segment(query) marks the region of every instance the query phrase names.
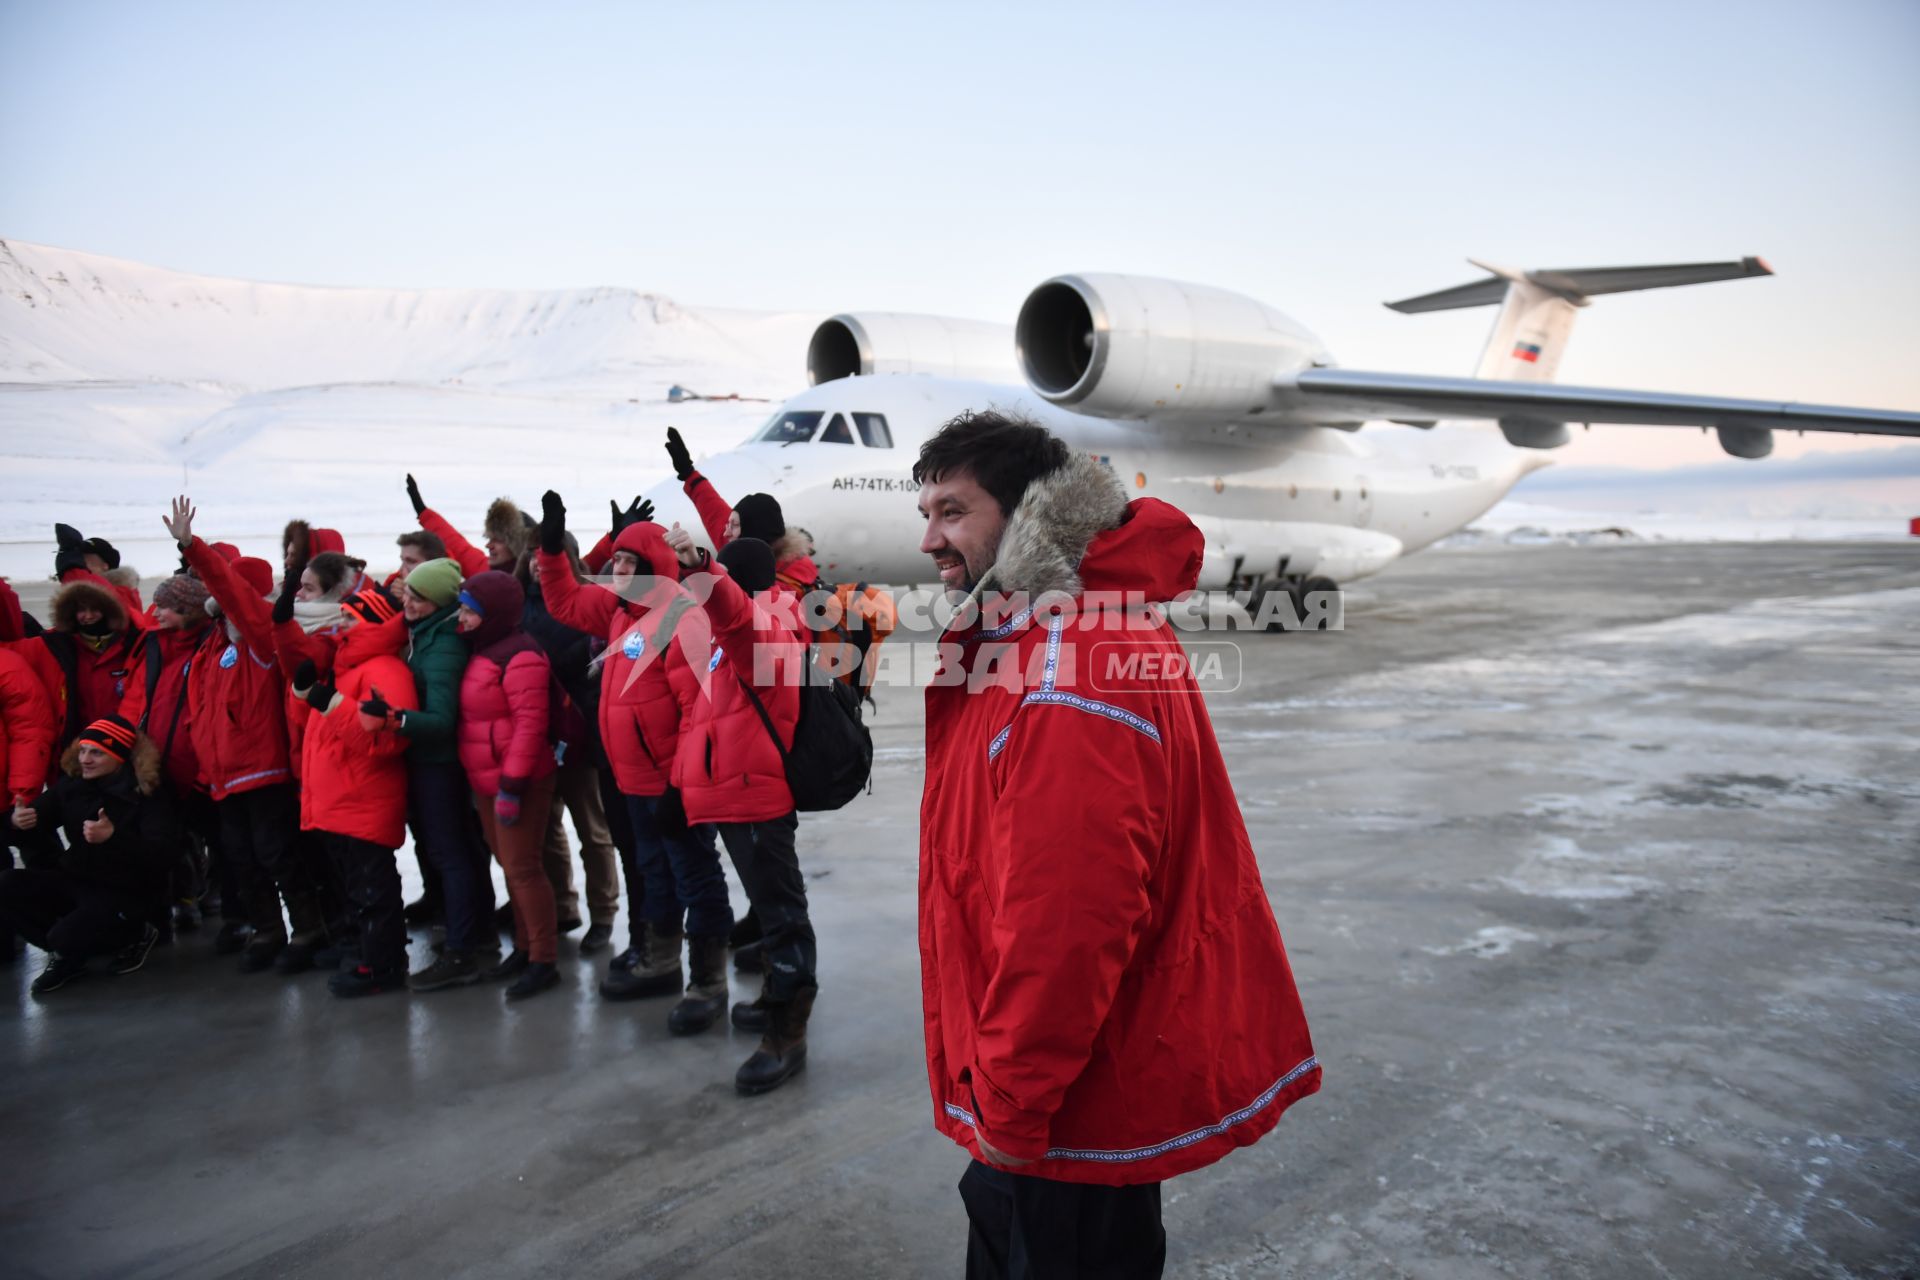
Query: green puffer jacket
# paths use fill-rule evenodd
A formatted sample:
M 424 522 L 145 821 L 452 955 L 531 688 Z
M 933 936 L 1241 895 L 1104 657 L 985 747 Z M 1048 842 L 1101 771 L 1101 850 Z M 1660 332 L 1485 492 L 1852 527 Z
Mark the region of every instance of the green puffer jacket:
M 457 724 L 461 681 L 469 658 L 469 642 L 456 630 L 457 604 L 446 605 L 416 624 L 408 623 L 411 633 L 406 659 L 417 688 L 421 709 L 403 712 L 399 729 L 412 742 L 407 757 L 412 764 L 458 763 L 455 730 Z

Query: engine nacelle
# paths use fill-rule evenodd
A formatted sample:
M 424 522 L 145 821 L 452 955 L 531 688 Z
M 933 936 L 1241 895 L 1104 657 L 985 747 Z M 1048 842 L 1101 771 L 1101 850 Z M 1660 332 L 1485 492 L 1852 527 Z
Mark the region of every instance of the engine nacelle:
M 808 352 L 809 383 L 814 386 L 845 377 L 902 374 L 1007 382 L 1018 376 L 1012 332 L 1007 325 L 929 315 L 898 313 L 838 314 L 821 323 L 813 333 Z
M 1102 418 L 1180 417 L 1234 419 L 1261 413 L 1270 406 L 1274 377 L 1330 361 L 1319 339 L 1289 318 L 1250 298 L 1223 290 L 1164 279 L 1108 274 L 1059 275 L 1036 288 L 1023 305 L 1014 331 L 1022 373 L 1036 392 L 1053 403 Z

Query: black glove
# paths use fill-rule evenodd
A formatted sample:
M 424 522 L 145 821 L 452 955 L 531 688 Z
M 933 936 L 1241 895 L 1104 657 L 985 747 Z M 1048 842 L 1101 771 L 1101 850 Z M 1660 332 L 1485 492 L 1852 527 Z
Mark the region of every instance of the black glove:
M 364 715 L 384 721 L 392 719 L 393 711 L 390 705 L 376 689 L 372 695 L 360 704 L 360 710 Z
M 682 796 L 678 789 L 670 787 L 662 795 L 654 815 L 656 824 L 661 834 L 670 838 L 684 835 L 690 830 Z
M 683 483 L 695 473 L 690 454 L 676 428 L 668 427 L 666 448 L 676 475 Z
M 299 588 L 300 572 L 288 572 L 283 579 L 280 592 L 276 600 L 271 613 L 272 620 L 276 625 L 292 621 L 295 611 L 295 595 Z M 305 665 L 311 666 L 310 659 Z
M 336 685 L 330 675 L 315 681 L 305 695 L 305 699 L 312 708 L 324 715 L 328 712 L 337 696 Z
M 317 666 L 312 658 L 304 658 L 296 668 L 293 679 L 293 685 L 296 690 L 310 689 L 318 679 Z
M 56 578 L 62 577 L 67 571 L 86 567 L 87 546 L 85 538 L 73 527 L 63 524 L 55 523 L 54 531 L 58 547 L 54 564 Z
M 541 550 L 549 554 L 562 554 L 565 549 L 565 508 L 560 496 L 554 490 L 547 490 L 542 497 L 542 518 L 540 524 Z
M 409 472 L 406 476 L 406 487 L 409 498 L 413 506 L 416 516 L 424 513 L 426 507 L 415 479 Z
M 654 508 L 651 502 L 636 496 L 628 508 L 621 509 L 616 500 L 610 500 L 611 532 L 615 539 L 627 527 L 632 524 L 651 520 Z

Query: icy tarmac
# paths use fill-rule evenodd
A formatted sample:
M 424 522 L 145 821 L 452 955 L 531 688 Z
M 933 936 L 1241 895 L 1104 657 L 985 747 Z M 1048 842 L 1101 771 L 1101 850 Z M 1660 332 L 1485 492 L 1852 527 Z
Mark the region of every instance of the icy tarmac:
M 1166 1188 L 1171 1276 L 1894 1276 L 1920 1268 L 1920 583 L 1920 544 L 1778 544 L 1435 550 L 1350 591 L 1345 634 L 1242 636 L 1244 684 L 1209 701 L 1325 1064 L 1325 1084 L 1260 1144 Z M 26 994 L 38 952 L 7 973 L 0 1271 L 19 1276 L 957 1276 L 964 1251 L 960 1152 L 933 1132 L 921 1044 L 914 901 L 921 730 L 918 694 L 882 693 L 876 790 L 842 814 L 801 824 L 824 970 L 807 1073 L 773 1095 L 743 1100 L 729 1082 L 751 1039 L 729 1031 L 670 1038 L 664 1001 L 606 1006 L 592 990 L 599 969 L 562 944 L 563 989 L 510 1008 L 490 986 L 340 1004 L 317 977 L 241 976 L 198 934 L 124 979 L 92 976 L 40 1001 Z

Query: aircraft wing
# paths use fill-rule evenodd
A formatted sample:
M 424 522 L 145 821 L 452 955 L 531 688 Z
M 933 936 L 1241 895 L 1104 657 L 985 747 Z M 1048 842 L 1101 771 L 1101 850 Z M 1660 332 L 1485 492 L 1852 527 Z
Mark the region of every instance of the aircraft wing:
M 1525 447 L 1551 447 L 1566 442 L 1566 423 L 1715 427 L 1726 450 L 1741 457 L 1760 457 L 1771 451 L 1771 429 L 1920 437 L 1920 413 L 1603 388 L 1315 367 L 1274 381 L 1277 414 L 1286 422 L 1352 428 L 1372 419 L 1426 427 L 1444 419 L 1489 419 L 1497 421 L 1511 443 Z

